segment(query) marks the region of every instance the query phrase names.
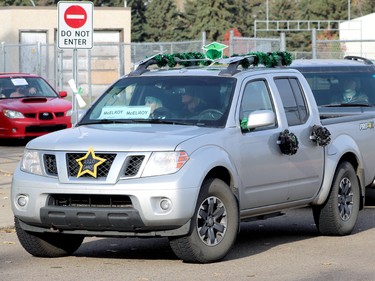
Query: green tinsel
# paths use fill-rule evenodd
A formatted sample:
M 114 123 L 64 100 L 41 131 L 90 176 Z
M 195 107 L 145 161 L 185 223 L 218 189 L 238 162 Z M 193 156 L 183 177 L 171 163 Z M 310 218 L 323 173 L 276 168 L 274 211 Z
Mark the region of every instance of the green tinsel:
M 185 67 L 192 66 L 200 66 L 198 65 L 206 66 L 211 64 L 214 60 L 207 59 L 205 54 L 200 52 L 189 52 L 185 53 L 161 54 L 155 56 L 154 58 L 157 62 L 157 67 L 163 67 L 167 66 L 173 68 L 178 64 Z M 292 62 L 292 55 L 288 52 L 282 52 L 270 52 L 266 53 L 262 52 L 251 52 L 247 54 L 243 55 L 238 55 L 236 54 L 231 57 L 237 57 L 254 56 L 254 61 L 251 65 L 257 66 L 260 64 L 269 67 L 273 67 L 283 65 L 290 65 Z M 246 69 L 250 67 L 250 62 L 247 60 L 243 60 L 241 63 L 242 68 Z M 177 58 L 183 61 L 176 61 L 176 57 Z

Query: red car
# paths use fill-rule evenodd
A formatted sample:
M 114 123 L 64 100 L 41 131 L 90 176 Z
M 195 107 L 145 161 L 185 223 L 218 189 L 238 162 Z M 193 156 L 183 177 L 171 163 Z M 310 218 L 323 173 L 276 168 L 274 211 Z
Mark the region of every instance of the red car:
M 0 138 L 16 138 L 37 137 L 54 131 L 71 127 L 72 102 L 62 99 L 67 96 L 67 92 L 64 91 L 57 93 L 45 79 L 37 75 L 20 73 L 4 73 L 0 75 Z

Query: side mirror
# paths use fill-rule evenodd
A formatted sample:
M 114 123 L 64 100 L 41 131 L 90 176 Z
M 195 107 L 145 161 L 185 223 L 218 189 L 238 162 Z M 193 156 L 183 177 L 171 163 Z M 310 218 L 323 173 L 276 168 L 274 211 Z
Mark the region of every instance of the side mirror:
M 248 117 L 248 119 L 247 126 L 249 130 L 261 127 L 272 125 L 274 125 L 276 120 L 274 111 L 269 110 L 258 110 L 251 112 Z
M 60 97 L 63 98 L 67 97 L 68 95 L 67 91 L 60 91 L 59 94 Z

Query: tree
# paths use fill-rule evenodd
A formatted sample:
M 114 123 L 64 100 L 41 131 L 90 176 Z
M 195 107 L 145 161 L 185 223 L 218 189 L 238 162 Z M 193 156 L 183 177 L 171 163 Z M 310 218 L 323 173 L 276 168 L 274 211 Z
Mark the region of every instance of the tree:
M 226 31 L 233 27 L 233 25 L 235 22 L 235 18 L 238 13 L 238 8 L 234 4 L 234 0 L 208 0 L 204 1 L 195 1 L 195 18 L 190 18 L 194 21 L 190 24 L 192 25 L 190 36 L 192 38 L 197 38 L 197 35 L 204 31 L 206 32 L 206 36 L 207 40 L 212 41 L 216 41 L 223 40 L 224 35 Z
M 134 42 L 144 42 L 146 38 L 147 35 L 145 31 L 146 19 L 145 13 L 146 9 L 145 5 L 144 0 L 130 0 L 127 5 L 131 7 L 131 41 Z
M 235 15 L 234 20 L 233 28 L 237 28 L 241 35 L 245 37 L 250 37 L 254 35 L 254 21 L 257 17 L 261 10 L 260 9 L 264 0 L 234 0 L 234 9 L 230 12 Z
M 144 26 L 144 28 L 148 41 L 160 42 L 161 41 L 176 41 L 184 39 L 184 31 L 185 22 L 182 14 L 178 12 L 173 0 L 152 0 L 147 4 L 145 13 L 146 23 Z

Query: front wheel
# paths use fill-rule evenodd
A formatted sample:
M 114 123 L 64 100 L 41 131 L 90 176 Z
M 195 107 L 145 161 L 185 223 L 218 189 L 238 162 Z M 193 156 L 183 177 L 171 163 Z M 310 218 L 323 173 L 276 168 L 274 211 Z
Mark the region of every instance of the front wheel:
M 26 251 L 32 255 L 38 257 L 60 257 L 70 255 L 74 253 L 80 246 L 83 242 L 84 236 L 78 235 L 72 235 L 53 233 L 37 233 L 26 231 L 20 226 L 19 219 L 15 218 L 15 227 L 17 236 L 21 244 Z
M 326 202 L 323 206 L 313 206 L 313 214 L 316 225 L 320 233 L 324 235 L 347 235 L 351 233 L 356 223 L 360 207 L 360 186 L 353 166 L 347 162 L 343 162 L 338 166 L 334 177 L 329 196 Z
M 239 227 L 239 218 L 237 201 L 234 195 L 231 191 L 226 183 L 219 179 L 208 179 L 203 185 L 199 195 L 194 215 L 191 220 L 191 227 L 188 235 L 181 237 L 170 237 L 170 245 L 174 253 L 178 257 L 186 262 L 195 262 L 206 263 L 216 261 L 222 259 L 229 251 L 233 245 L 236 239 Z

